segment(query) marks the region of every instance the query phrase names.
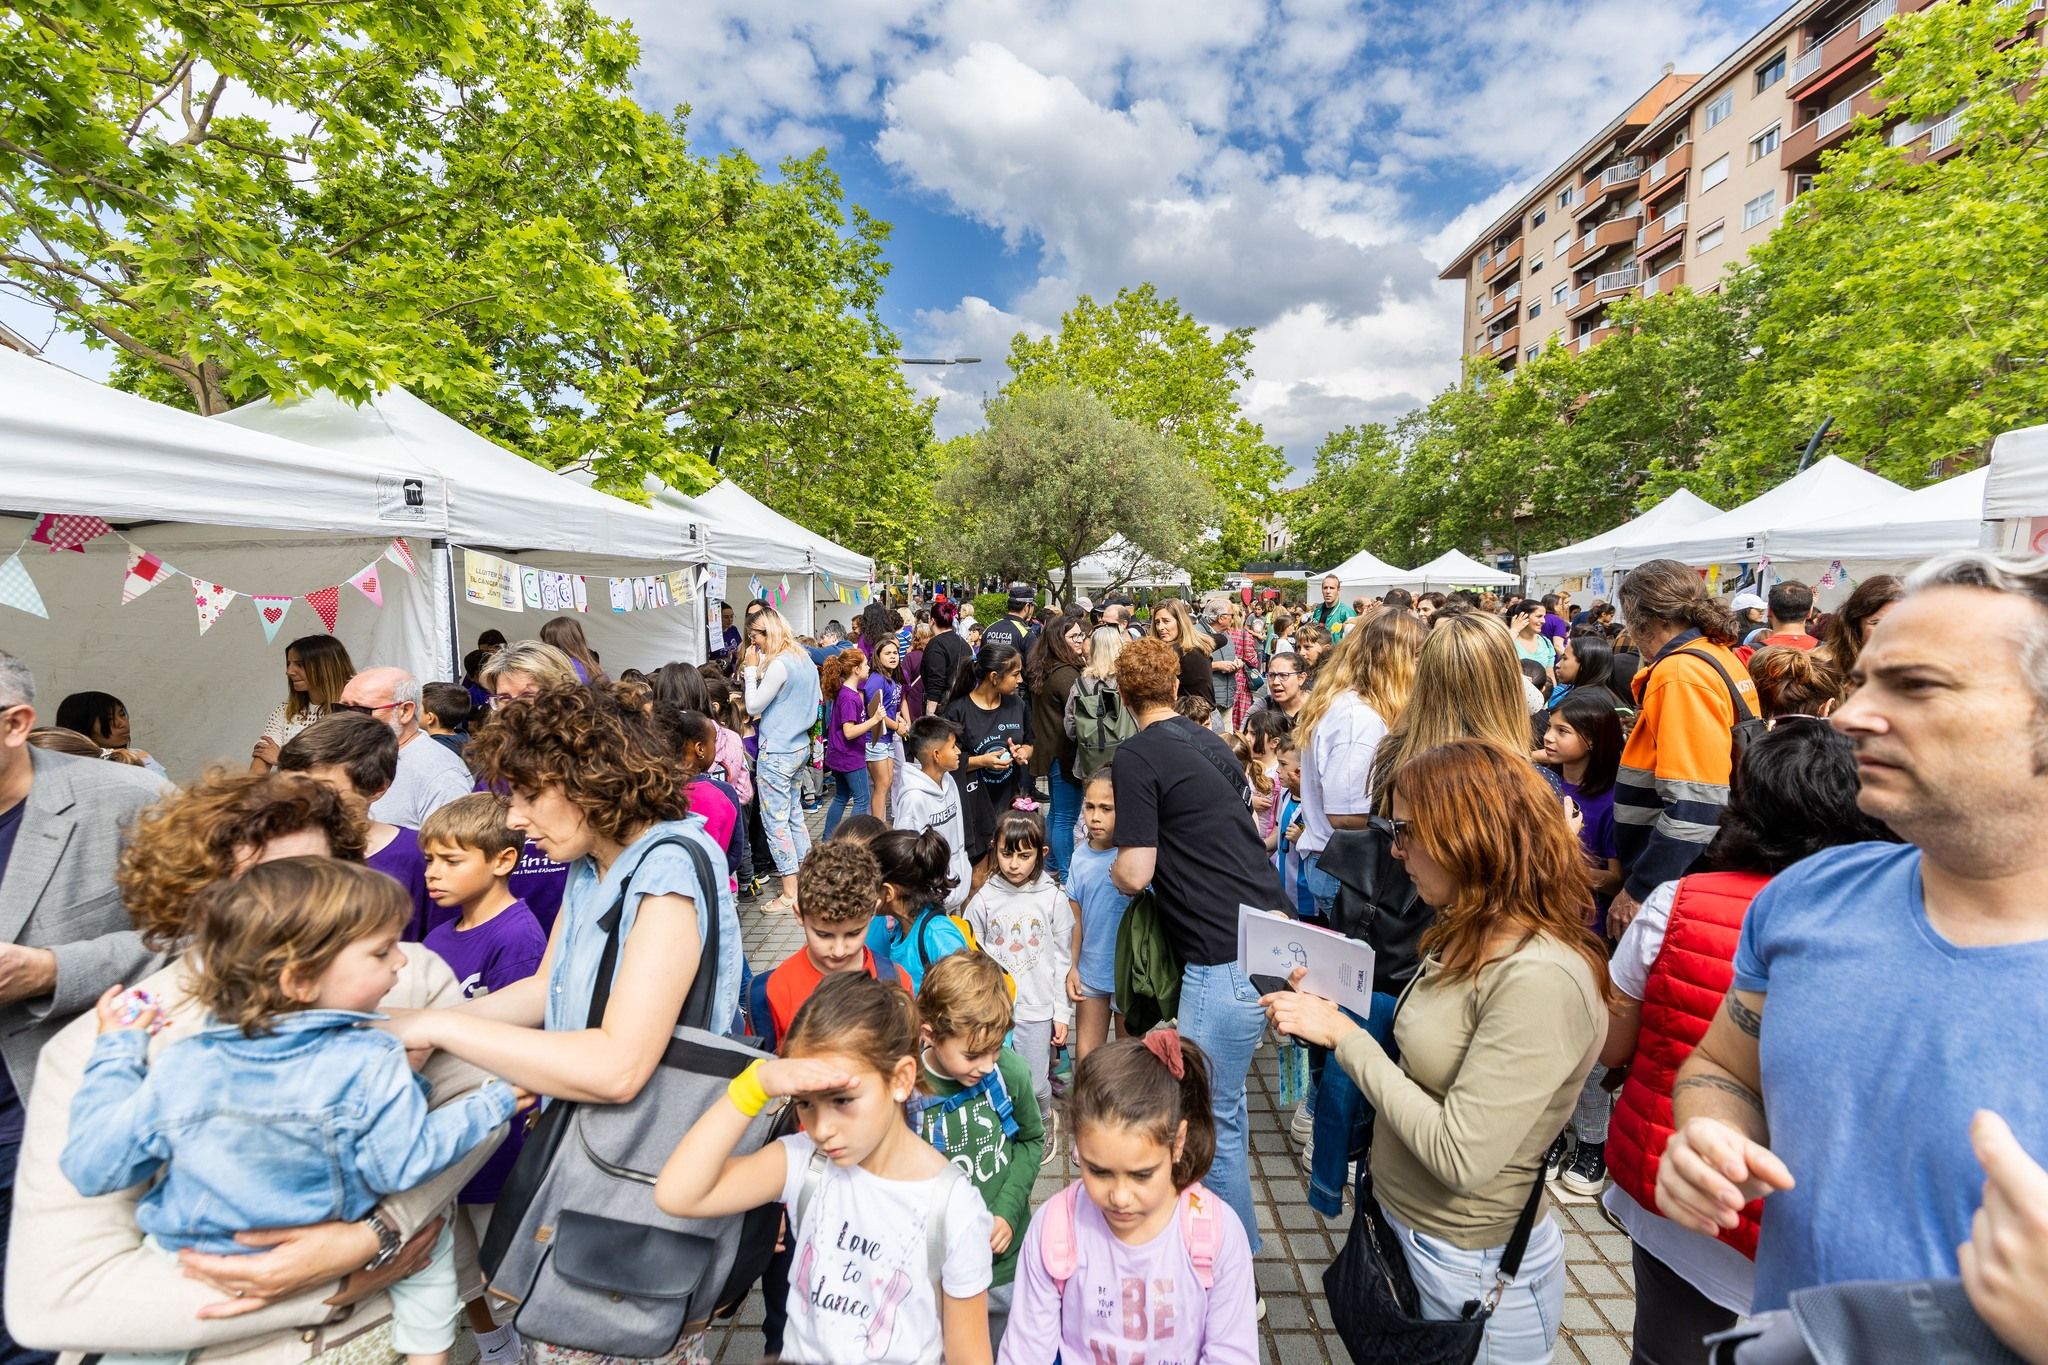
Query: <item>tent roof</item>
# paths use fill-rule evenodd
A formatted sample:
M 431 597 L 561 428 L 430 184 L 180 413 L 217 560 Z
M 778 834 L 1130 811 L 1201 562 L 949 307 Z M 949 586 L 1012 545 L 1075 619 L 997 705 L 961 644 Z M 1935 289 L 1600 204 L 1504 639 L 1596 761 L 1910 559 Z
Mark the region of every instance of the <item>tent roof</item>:
M 1688 528 L 1675 530 L 1666 536 L 1641 540 L 1615 549 L 1616 566 L 1628 569 L 1655 559 L 1670 558 L 1698 566 L 1746 561 L 1768 552 L 1764 544 L 1767 532 L 1804 521 L 1823 511 L 1862 509 L 1905 494 L 1901 486 L 1831 455 L 1824 457 L 1782 484 L 1733 509 Z
M 626 561 L 630 567 L 704 560 L 702 528 L 669 510 L 644 508 L 570 482 L 459 424 L 402 388 L 392 388 L 357 407 L 326 391 L 283 402 L 259 401 L 222 415 L 217 422 L 283 436 L 355 458 L 407 458 L 441 474 L 448 490 L 447 535 L 458 544 L 515 554 L 539 551 L 581 556 L 577 567 L 603 573 L 606 561 Z
M 1119 533 L 1114 534 L 1095 550 L 1076 563 L 1073 574 L 1073 583 L 1076 588 L 1101 587 L 1120 580 L 1120 586 L 1137 587 L 1190 586 L 1191 578 L 1187 571 L 1154 559 Z
M 1983 511 L 1985 520 L 2026 517 L 2048 516 L 2048 424 L 2003 433 L 1993 444 Z
M 1693 527 L 1723 512 L 1683 487 L 1638 516 L 1602 534 L 1557 549 L 1530 556 L 1529 571 L 1536 576 L 1560 576 L 1588 571 L 1605 565 L 1611 551 L 1647 537 L 1663 538 L 1671 531 Z
M 1988 465 L 1871 506 L 1841 510 L 1806 522 L 1770 531 L 1764 538 L 1764 549 L 1777 560 L 1916 559 L 1978 545 L 1981 538 L 1986 487 L 1990 472 Z
M 105 386 L 49 363 L 0 347 L 0 504 L 25 512 L 88 512 L 114 521 L 145 520 L 341 535 L 440 535 L 446 524 L 446 495 L 440 475 L 402 451 L 370 452 L 348 457 L 263 433 L 226 428 L 209 419 Z M 404 487 L 407 479 L 417 480 L 420 505 L 408 508 Z
M 863 585 L 873 576 L 873 561 L 779 513 L 729 479 L 721 481 L 694 499 L 686 499 L 672 490 L 663 491 L 679 502 L 692 503 L 708 513 L 711 562 L 794 570 L 813 566 L 824 573 Z M 794 547 L 808 556 L 795 565 L 767 564 L 746 557 L 744 552 L 755 549 L 753 542 L 764 538 L 773 546 Z M 658 495 L 657 502 L 671 506 L 671 497 Z
M 1362 549 L 1339 565 L 1312 577 L 1310 582 L 1319 582 L 1333 574 L 1339 578 L 1341 591 L 1367 591 L 1380 590 L 1408 581 L 1409 572 L 1380 559 L 1369 551 Z
M 1510 586 L 1519 583 L 1517 576 L 1485 565 L 1456 549 L 1452 549 L 1411 571 L 1404 582 L 1417 583 L 1428 589 L 1445 589 L 1466 586 Z

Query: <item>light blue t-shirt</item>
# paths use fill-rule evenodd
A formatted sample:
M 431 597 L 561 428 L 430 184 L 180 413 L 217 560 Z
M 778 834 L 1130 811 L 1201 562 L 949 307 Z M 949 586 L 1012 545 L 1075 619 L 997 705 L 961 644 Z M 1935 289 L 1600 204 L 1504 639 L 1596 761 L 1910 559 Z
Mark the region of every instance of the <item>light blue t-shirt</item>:
M 913 995 L 920 989 L 927 965 L 968 947 L 966 939 L 952 919 L 943 909 L 927 905 L 901 933 L 891 935 L 889 945 L 890 957 L 909 977 Z
M 544 1026 L 552 1031 L 585 1029 L 606 936 L 598 922 L 617 896 L 621 876 L 630 878 L 619 928 L 622 944 L 629 939 L 643 897 L 677 893 L 699 903 L 700 942 L 710 927 L 701 907 L 702 893 L 694 864 L 684 849 L 670 846 L 644 852 L 646 845 L 667 835 L 682 835 L 698 845 L 710 859 L 721 943 L 712 1004 L 713 1031 L 724 1031 L 737 1009 L 743 945 L 729 878 L 721 874 L 724 853 L 710 838 L 703 819 L 693 814 L 675 821 L 657 823 L 619 855 L 601 881 L 591 858 L 578 859 L 570 868 L 562 902 L 562 940 L 550 978 Z
M 1926 918 L 1918 848 L 1872 842 L 1828 850 L 1787 869 L 1767 885 L 1747 913 L 1735 961 L 1734 987 L 1767 994 L 1760 1043 L 1770 1147 L 1790 1168 L 1797 1186 L 1765 1199 L 1753 1312 L 1785 1308 L 1791 1290 L 1843 1281 L 1954 1277 L 1957 1245 L 1968 1240 L 1984 1177 L 1971 1149 L 1967 1127 L 1976 1109 L 1997 1110 L 2035 1159 L 2048 1158 L 2048 1085 L 2042 1084 L 2041 1043 L 2048 1035 L 2048 942 L 1961 949 L 1941 938 Z
M 1083 987 L 1092 994 L 1112 995 L 1115 977 L 1115 946 L 1120 923 L 1131 897 L 1117 890 L 1109 876 L 1116 849 L 1094 850 L 1083 837 L 1077 843 L 1068 871 L 1067 892 L 1081 908 L 1082 950 L 1077 964 Z

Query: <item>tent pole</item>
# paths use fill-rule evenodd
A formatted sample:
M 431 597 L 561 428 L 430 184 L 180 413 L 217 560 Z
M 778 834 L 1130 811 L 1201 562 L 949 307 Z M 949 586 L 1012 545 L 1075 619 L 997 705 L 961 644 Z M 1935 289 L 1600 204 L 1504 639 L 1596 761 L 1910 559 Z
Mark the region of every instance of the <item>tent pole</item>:
M 445 590 L 445 615 L 447 656 L 451 680 L 459 682 L 463 680 L 462 655 L 457 615 L 457 590 L 455 581 L 452 545 L 447 538 L 434 538 L 431 545 Z

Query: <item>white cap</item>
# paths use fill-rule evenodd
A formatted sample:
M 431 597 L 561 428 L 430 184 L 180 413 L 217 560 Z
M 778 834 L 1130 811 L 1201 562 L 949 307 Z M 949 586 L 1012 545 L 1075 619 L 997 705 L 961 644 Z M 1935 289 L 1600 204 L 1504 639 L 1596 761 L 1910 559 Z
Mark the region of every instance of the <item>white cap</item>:
M 1731 610 L 1738 613 L 1747 610 L 1769 610 L 1764 598 L 1754 592 L 1743 592 L 1735 595 L 1731 604 Z

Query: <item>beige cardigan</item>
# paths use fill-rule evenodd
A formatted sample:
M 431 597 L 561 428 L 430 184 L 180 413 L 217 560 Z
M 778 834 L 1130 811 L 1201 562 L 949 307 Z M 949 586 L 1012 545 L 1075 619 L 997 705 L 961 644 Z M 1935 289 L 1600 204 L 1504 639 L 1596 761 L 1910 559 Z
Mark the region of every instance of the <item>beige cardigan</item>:
M 60 1171 L 57 1162 L 68 1132 L 70 1107 L 97 1035 L 97 1017 L 89 1011 L 55 1034 L 40 1055 L 27 1113 L 15 1189 L 5 1288 L 5 1320 L 16 1341 L 46 1349 L 122 1351 L 199 1351 L 198 1360 L 246 1365 L 299 1365 L 389 1321 L 389 1300 L 382 1293 L 344 1310 L 323 1303 L 338 1287 L 329 1284 L 242 1317 L 203 1322 L 195 1310 L 222 1299 L 220 1292 L 183 1275 L 176 1261 L 144 1245 L 134 1211 L 148 1184 L 103 1197 L 83 1198 Z M 381 1209 L 407 1237 L 445 1208 L 503 1138 L 504 1129 L 433 1181 L 383 1202 Z M 383 1003 L 390 1008 L 446 1007 L 463 998 L 450 969 L 433 953 L 408 944 L 405 968 Z M 181 982 L 176 961 L 141 983 L 163 1001 L 172 1025 L 152 1041 L 151 1054 L 203 1024 L 205 1015 Z M 447 1054 L 436 1053 L 423 1068 L 437 1106 L 482 1084 L 486 1073 Z M 467 1291 L 477 1282 L 472 1241 L 457 1236 L 459 1275 Z

